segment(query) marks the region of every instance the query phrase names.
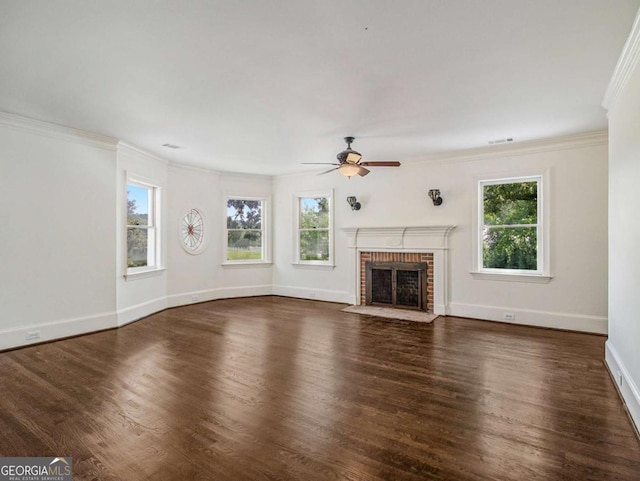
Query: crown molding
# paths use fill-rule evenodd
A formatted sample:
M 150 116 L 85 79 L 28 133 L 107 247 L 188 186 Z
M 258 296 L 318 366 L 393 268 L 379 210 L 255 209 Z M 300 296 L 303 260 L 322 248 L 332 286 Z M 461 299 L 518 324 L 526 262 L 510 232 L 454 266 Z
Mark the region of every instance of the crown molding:
M 182 163 L 183 162 L 170 161 L 168 165 L 170 169 L 175 169 L 191 171 L 193 172 L 207 174 L 220 175 L 219 171 L 202 166 L 198 166 L 190 164 Z
M 217 171 L 223 179 L 245 181 L 253 182 L 251 181 L 260 182 L 270 182 L 273 180 L 273 176 L 269 175 L 259 174 L 253 174 L 247 173 L 237 172 Z
M 224 181 L 225 180 L 236 180 L 244 182 L 255 182 L 257 183 L 272 182 L 273 176 L 268 175 L 223 171 L 211 168 L 178 162 L 173 161 L 169 163 L 169 168 L 176 170 L 184 170 L 199 173 L 213 175 Z
M 27 131 L 43 136 L 70 141 L 112 151 L 118 151 L 135 157 L 154 160 L 171 167 L 215 174 L 232 179 L 242 180 L 271 181 L 296 177 L 305 177 L 315 172 L 306 171 L 276 175 L 268 175 L 221 171 L 179 162 L 173 162 L 116 139 L 91 132 L 2 112 L 0 112 L 0 127 L 4 127 Z M 437 154 L 431 156 L 401 161 L 406 166 L 418 166 L 426 163 L 443 162 L 462 162 L 513 156 L 607 144 L 608 140 L 608 130 L 596 131 L 560 137 L 514 143 L 509 145 L 487 146 L 466 150 Z M 621 78 L 618 72 L 624 72 L 626 82 L 633 67 L 640 57 L 640 12 L 633 29 L 608 90 L 613 91 L 614 79 Z M 623 86 L 620 82 L 615 82 L 618 93 Z M 626 67 L 620 67 L 623 63 Z M 610 97 L 611 102 L 615 99 Z
M 26 131 L 42 136 L 52 138 L 64 140 L 112 151 L 116 150 L 118 143 L 117 139 L 86 131 L 43 121 L 28 118 L 4 112 L 0 112 L 0 127 L 3 127 Z
M 489 159 L 518 156 L 547 152 L 608 144 L 608 130 L 595 131 L 558 137 L 537 140 L 525 141 L 507 145 L 487 146 L 471 149 L 438 154 L 426 157 L 402 161 L 404 166 L 418 166 L 427 163 L 448 162 L 466 162 Z
M 141 159 L 146 160 L 151 160 L 159 162 L 165 165 L 169 165 L 169 161 L 163 158 L 143 150 L 135 146 L 122 141 L 118 141 L 117 147 L 118 153 L 120 153 Z
M 631 31 L 625 43 L 602 101 L 602 106 L 609 111 L 615 104 L 620 94 L 625 87 L 633 71 L 638 64 L 640 57 L 640 10 L 639 10 L 634 21 Z
M 169 167 L 175 169 L 186 170 L 199 173 L 215 175 L 221 178 L 232 180 L 238 180 L 252 182 L 250 181 L 262 182 L 267 181 L 271 182 L 274 176 L 262 174 L 256 174 L 237 172 L 225 171 L 207 167 L 174 161 L 169 161 Z

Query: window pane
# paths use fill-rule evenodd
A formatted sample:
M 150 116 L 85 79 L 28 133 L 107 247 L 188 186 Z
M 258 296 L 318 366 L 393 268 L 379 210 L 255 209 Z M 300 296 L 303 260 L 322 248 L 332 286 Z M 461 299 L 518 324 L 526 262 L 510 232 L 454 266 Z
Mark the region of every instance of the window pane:
M 150 189 L 134 185 L 128 184 L 127 187 L 127 225 L 149 225 L 149 195 Z
M 227 229 L 262 229 L 262 201 L 257 201 L 237 199 L 227 199 Z
M 300 198 L 300 228 L 304 229 L 317 228 L 329 228 L 329 198 L 325 197 L 321 197 L 319 198 Z
M 228 235 L 227 260 L 262 260 L 262 231 L 246 230 L 239 230 L 229 230 Z
M 484 225 L 493 225 L 532 224 L 537 224 L 537 193 L 538 181 L 529 181 L 504 184 L 484 185 L 483 189 Z
M 528 270 L 537 270 L 537 227 L 494 228 L 490 227 L 483 230 L 483 268 L 490 268 Z
M 148 233 L 146 228 L 127 228 L 127 265 L 129 268 L 147 266 L 148 262 L 148 258 L 147 254 L 148 250 Z
M 310 231 L 300 231 L 300 260 L 309 261 L 317 260 L 318 261 L 329 261 L 329 232 L 326 230 L 320 230 L 316 231 L 312 230 Z

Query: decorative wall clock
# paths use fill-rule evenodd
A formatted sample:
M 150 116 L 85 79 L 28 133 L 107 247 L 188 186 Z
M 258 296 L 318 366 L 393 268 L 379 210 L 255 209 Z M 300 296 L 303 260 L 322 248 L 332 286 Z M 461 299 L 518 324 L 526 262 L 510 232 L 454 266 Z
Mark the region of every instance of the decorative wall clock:
M 200 211 L 196 209 L 192 209 L 183 216 L 180 227 L 180 232 L 181 244 L 186 251 L 191 254 L 199 254 L 202 250 L 204 246 L 204 220 Z

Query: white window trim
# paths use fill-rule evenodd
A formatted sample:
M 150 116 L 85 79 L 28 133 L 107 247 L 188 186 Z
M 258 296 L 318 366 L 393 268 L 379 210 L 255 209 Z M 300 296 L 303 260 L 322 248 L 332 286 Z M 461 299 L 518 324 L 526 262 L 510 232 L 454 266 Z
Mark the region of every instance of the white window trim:
M 270 210 L 271 198 L 262 196 L 258 197 L 254 196 L 236 195 L 225 195 L 223 217 L 224 221 L 223 238 L 222 266 L 231 267 L 258 265 L 271 265 L 270 220 L 271 219 Z M 232 199 L 241 200 L 258 201 L 262 202 L 262 210 L 261 214 L 262 218 L 262 260 L 227 260 L 228 242 L 227 213 L 227 202 Z
M 124 198 L 124 224 L 122 257 L 124 277 L 127 281 L 151 277 L 162 274 L 165 270 L 162 240 L 162 225 L 161 221 L 162 199 L 162 188 L 157 181 L 133 174 L 125 173 Z M 153 225 L 149 227 L 154 229 L 153 242 L 153 253 L 154 261 L 152 266 L 146 266 L 129 268 L 127 264 L 127 235 L 129 226 L 127 222 L 127 203 L 128 199 L 127 188 L 129 184 L 152 189 L 152 203 L 150 217 L 153 221 Z
M 473 267 L 470 273 L 474 279 L 482 280 L 548 283 L 552 278 L 550 267 L 550 231 L 549 227 L 550 185 L 550 169 L 542 172 L 521 171 L 489 175 L 475 178 L 474 219 L 472 232 L 473 240 L 472 244 L 473 248 L 472 257 Z M 533 180 L 538 182 L 537 264 L 538 269 L 534 271 L 510 269 L 499 269 L 483 268 L 482 263 L 482 228 L 484 224 L 483 213 L 483 186 L 507 183 L 525 182 Z
M 335 267 L 334 260 L 334 237 L 335 233 L 334 226 L 334 192 L 332 188 L 328 190 L 299 192 L 293 195 L 293 216 L 294 220 L 293 241 L 293 259 L 292 264 L 295 266 L 322 269 L 332 269 Z M 306 261 L 300 259 L 300 198 L 317 198 L 326 196 L 329 200 L 329 259 L 326 261 Z
M 167 269 L 161 267 L 159 268 L 142 270 L 133 272 L 127 272 L 124 276 L 127 281 L 141 279 L 158 276 L 162 274 Z M 142 269 L 140 268 L 132 268 L 135 269 Z M 130 271 L 133 269 L 128 269 Z

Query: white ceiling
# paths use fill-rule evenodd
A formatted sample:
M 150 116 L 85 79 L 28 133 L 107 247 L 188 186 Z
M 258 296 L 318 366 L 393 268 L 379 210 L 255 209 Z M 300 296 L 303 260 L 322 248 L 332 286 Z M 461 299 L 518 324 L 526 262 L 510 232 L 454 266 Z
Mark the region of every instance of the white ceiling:
M 116 137 L 170 160 L 228 171 L 274 174 L 314 169 L 299 162 L 333 162 L 346 134 L 357 137 L 353 147 L 363 153 L 365 160 L 412 160 L 436 153 L 485 146 L 489 140 L 510 137 L 520 141 L 602 129 L 606 127 L 605 110 L 599 105 L 635 16 L 640 0 L 320 0 L 225 1 L 111 0 L 89 2 L 85 0 L 1 0 L 0 5 L 0 110 Z M 160 147 L 166 142 L 184 147 L 176 151 Z

